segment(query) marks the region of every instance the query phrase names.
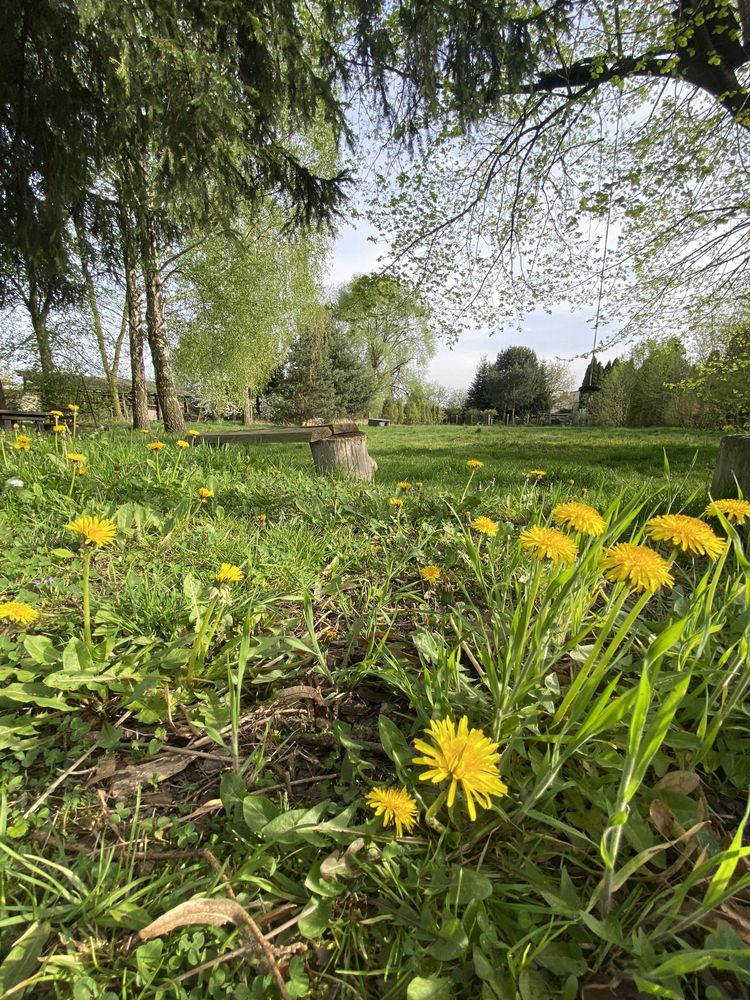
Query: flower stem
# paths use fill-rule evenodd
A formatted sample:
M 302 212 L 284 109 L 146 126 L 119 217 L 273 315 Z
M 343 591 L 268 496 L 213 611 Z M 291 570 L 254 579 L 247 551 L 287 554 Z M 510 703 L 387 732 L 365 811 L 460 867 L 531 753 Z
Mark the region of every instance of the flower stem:
M 92 648 L 92 642 L 90 612 L 90 567 L 93 550 L 87 548 L 84 552 L 83 573 L 83 608 L 84 630 L 84 639 L 90 651 Z

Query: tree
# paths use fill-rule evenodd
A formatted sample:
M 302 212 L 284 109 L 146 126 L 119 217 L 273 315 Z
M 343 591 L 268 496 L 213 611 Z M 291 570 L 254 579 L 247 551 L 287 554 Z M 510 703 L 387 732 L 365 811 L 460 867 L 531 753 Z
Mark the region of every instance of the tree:
M 565 362 L 555 361 L 542 362 L 548 394 L 552 404 L 559 406 L 561 401 L 567 399 L 575 386 L 575 382 L 569 366 Z
M 521 69 L 522 82 L 514 84 L 501 64 L 478 85 L 477 103 L 485 101 L 468 136 L 460 134 L 461 108 L 454 112 L 450 82 L 441 90 L 447 111 L 445 126 L 424 143 L 418 171 L 379 174 L 370 216 L 384 239 L 390 240 L 398 268 L 420 282 L 448 331 L 558 301 L 591 307 L 591 291 L 603 287 L 601 321 L 621 320 L 633 331 L 684 330 L 687 309 L 705 316 L 718 300 L 728 301 L 741 290 L 750 266 L 750 197 L 747 171 L 750 115 L 746 80 L 750 57 L 750 6 L 746 0 L 680 0 L 666 5 L 644 0 L 627 5 L 607 0 L 601 4 L 572 3 L 561 9 L 554 55 L 542 45 L 539 59 Z M 479 34 L 464 55 L 469 63 L 491 47 Z M 529 23 L 539 7 L 517 26 L 531 42 L 537 29 Z
M 328 420 L 346 416 L 359 416 L 368 411 L 374 390 L 373 376 L 365 360 L 357 354 L 350 341 L 332 322 L 330 310 L 320 306 L 294 341 L 282 371 L 269 385 L 269 401 L 275 420 L 286 423 L 298 423 L 317 418 Z
M 481 410 L 487 408 L 491 403 L 490 388 L 490 381 L 493 368 L 486 356 L 482 356 L 473 380 L 466 395 L 465 405 L 469 408 Z
M 494 405 L 499 414 L 509 414 L 512 423 L 515 419 L 516 413 L 525 417 L 549 410 L 550 403 L 544 370 L 535 352 L 530 348 L 519 346 L 512 346 L 499 353 L 493 366 L 489 382 L 490 386 L 489 393 Z
M 220 412 L 227 409 L 242 411 L 245 424 L 251 422 L 254 399 L 263 392 L 273 372 L 280 366 L 296 333 L 319 308 L 318 291 L 327 239 L 313 232 L 284 235 L 284 215 L 278 208 L 269 205 L 243 220 L 238 220 L 232 231 L 217 233 L 198 243 L 181 258 L 178 279 L 180 307 L 172 323 L 179 342 L 174 365 L 183 380 L 208 408 Z
M 430 323 L 430 314 L 423 300 L 407 282 L 388 275 L 358 275 L 339 290 L 334 307 L 337 320 L 353 341 L 363 349 L 376 383 L 378 393 L 396 395 L 403 392 L 409 379 L 434 355 L 435 342 Z

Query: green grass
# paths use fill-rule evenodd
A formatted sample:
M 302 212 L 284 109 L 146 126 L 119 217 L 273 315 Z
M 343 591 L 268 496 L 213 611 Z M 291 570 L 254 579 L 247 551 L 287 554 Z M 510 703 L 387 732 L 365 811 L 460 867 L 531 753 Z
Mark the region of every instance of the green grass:
M 0 995 L 66 998 L 277 997 L 280 987 L 244 923 L 174 925 L 154 940 L 140 941 L 135 932 L 194 897 L 231 900 L 266 933 L 286 995 L 319 998 L 563 998 L 571 1000 L 615 980 L 633 996 L 748 997 L 750 961 L 742 915 L 750 881 L 741 847 L 750 770 L 747 527 L 715 526 L 732 544 L 716 562 L 680 555 L 670 565 L 675 586 L 640 596 L 601 577 L 601 552 L 617 540 L 646 544 L 645 520 L 666 510 L 702 514 L 719 436 L 668 429 L 620 432 L 572 428 L 393 427 L 368 431 L 369 451 L 380 465 L 374 485 L 314 476 L 308 445 L 194 448 L 181 455 L 171 443 L 156 463 L 142 436 L 120 431 L 79 441 L 89 472 L 76 478 L 51 437 L 19 454 L 6 436 L 0 494 L 0 601 L 28 601 L 42 616 L 27 628 L 0 621 Z M 461 790 L 452 809 L 412 763 L 414 741 L 431 720 L 463 717 L 499 743 L 500 771 L 509 791 L 470 822 Z M 549 521 L 555 503 L 586 500 L 606 515 L 605 535 L 581 539 L 573 566 L 540 564 L 518 547 L 519 531 Z M 112 518 L 119 534 L 92 560 L 92 648 L 83 641 L 80 539 L 64 526 L 82 513 Z M 363 803 L 366 791 L 381 784 L 405 786 L 418 802 L 420 820 L 410 836 L 398 838 Z M 217 593 L 211 582 L 221 561 L 240 565 L 244 580 Z M 469 526 L 478 514 L 494 520 L 498 534 L 486 539 Z M 430 588 L 418 571 L 438 564 L 442 578 Z M 25 480 L 22 490 L 1 486 L 13 474 Z M 198 500 L 200 485 L 214 490 L 212 500 Z M 468 458 L 486 463 L 470 477 Z M 142 767 L 140 789 L 128 777 Z

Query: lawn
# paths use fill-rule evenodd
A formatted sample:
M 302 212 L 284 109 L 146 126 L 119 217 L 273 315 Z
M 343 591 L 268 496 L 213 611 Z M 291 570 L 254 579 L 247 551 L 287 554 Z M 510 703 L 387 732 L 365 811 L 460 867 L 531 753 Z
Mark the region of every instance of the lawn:
M 0 996 L 124 998 L 287 997 L 443 1000 L 470 998 L 744 997 L 750 995 L 748 870 L 743 842 L 750 768 L 746 707 L 749 684 L 747 525 L 722 517 L 681 523 L 681 544 L 707 547 L 709 555 L 681 551 L 646 523 L 657 514 L 703 515 L 720 436 L 670 429 L 619 432 L 584 428 L 371 428 L 368 448 L 380 467 L 374 485 L 315 477 L 307 445 L 205 448 L 128 432 L 31 441 L 27 450 L 6 434 L 0 488 L 0 611 L 14 601 L 32 610 L 0 621 L 0 957 Z M 521 532 L 552 526 L 553 509 L 572 501 L 578 522 L 540 540 Z M 69 528 L 82 514 L 108 520 L 112 537 Z M 443 753 L 430 781 L 418 758 Z M 451 731 L 465 716 L 471 735 Z

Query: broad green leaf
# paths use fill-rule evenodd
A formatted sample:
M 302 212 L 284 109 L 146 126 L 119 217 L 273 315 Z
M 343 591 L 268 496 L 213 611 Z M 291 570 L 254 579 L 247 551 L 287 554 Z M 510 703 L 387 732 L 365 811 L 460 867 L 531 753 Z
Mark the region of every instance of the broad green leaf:
M 384 750 L 387 755 L 400 771 L 406 771 L 411 765 L 412 754 L 401 730 L 386 715 L 380 714 L 378 723 L 380 739 Z
M 0 997 L 5 997 L 13 987 L 29 978 L 39 969 L 38 960 L 51 933 L 51 925 L 47 922 L 34 921 L 11 946 L 0 968 Z M 28 987 L 13 993 L 13 998 L 21 998 L 27 993 Z
M 408 985 L 406 994 L 407 1000 L 452 1000 L 452 991 L 450 979 L 433 977 L 428 978 L 416 977 Z
M 332 910 L 332 901 L 328 900 L 317 900 L 311 909 L 305 911 L 304 915 L 300 917 L 298 925 L 301 933 L 305 938 L 312 939 L 319 938 L 327 928 Z

